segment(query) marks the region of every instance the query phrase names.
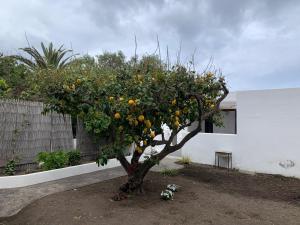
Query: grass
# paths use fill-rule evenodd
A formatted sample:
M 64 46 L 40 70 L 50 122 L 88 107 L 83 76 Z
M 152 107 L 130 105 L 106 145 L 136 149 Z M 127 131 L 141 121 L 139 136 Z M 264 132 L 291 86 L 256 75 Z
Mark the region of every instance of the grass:
M 176 162 L 178 162 L 178 163 L 182 164 L 187 165 L 191 164 L 191 160 L 190 157 L 186 156 L 184 156 Z
M 163 169 L 160 173 L 165 176 L 177 176 L 179 173 L 177 169 L 170 169 L 167 168 Z

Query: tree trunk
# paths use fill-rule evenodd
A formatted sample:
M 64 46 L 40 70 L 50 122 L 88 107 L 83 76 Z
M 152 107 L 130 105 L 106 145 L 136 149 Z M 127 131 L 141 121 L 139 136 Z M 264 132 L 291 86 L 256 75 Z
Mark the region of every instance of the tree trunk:
M 132 192 L 141 193 L 142 191 L 142 187 L 144 176 L 140 175 L 128 175 L 128 178 L 127 183 L 123 184 L 120 188 L 120 191 L 127 193 L 134 193 Z
M 131 170 L 128 174 L 128 178 L 127 183 L 123 184 L 120 188 L 121 193 L 122 192 L 129 193 L 135 192 L 140 193 L 142 192 L 142 187 L 144 178 L 148 172 L 155 164 L 155 163 L 150 161 L 146 161 L 143 163 L 138 165 L 131 173 Z

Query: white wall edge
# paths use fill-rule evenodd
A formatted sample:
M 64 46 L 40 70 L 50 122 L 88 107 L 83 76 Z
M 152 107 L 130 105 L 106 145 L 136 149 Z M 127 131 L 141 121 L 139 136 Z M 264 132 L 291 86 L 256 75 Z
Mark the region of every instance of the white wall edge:
M 167 155 L 166 158 L 177 160 L 179 160 L 183 157 L 177 156 Z
M 60 179 L 74 176 L 103 170 L 116 167 L 121 166 L 117 159 L 110 159 L 107 165 L 98 167 L 97 163 L 95 162 L 74 166 L 58 169 L 40 172 L 23 175 L 8 176 L 0 177 L 0 189 L 6 189 L 13 188 L 24 187 L 36 184 L 52 181 Z M 128 156 L 127 159 L 130 160 L 132 156 Z

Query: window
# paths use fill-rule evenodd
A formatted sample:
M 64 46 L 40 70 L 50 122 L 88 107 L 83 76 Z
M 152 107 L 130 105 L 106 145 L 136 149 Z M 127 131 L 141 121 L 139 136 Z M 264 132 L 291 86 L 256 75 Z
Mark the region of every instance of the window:
M 204 129 L 205 133 L 213 133 L 213 127 L 214 127 L 212 122 L 209 120 L 205 120 L 205 131 Z

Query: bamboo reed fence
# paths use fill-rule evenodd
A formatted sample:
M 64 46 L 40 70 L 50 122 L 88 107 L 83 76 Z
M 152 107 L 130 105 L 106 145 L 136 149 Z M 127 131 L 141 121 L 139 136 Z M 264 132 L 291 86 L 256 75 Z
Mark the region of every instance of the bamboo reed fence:
M 12 159 L 18 159 L 19 164 L 29 164 L 35 162 L 37 154 L 42 151 L 69 150 L 73 148 L 73 140 L 71 118 L 69 115 L 60 115 L 56 113 L 50 113 L 46 115 L 42 115 L 43 107 L 43 103 L 18 100 L 7 99 L 5 100 L 0 100 L 0 167 L 4 166 L 6 162 Z

